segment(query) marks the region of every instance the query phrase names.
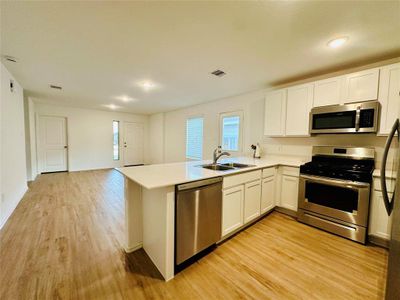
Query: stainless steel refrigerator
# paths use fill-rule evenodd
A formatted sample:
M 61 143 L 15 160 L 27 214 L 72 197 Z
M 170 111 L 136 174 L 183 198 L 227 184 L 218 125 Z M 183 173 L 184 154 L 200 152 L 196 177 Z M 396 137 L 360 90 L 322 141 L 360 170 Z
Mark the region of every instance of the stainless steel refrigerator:
M 389 300 L 400 299 L 400 161 L 400 154 L 398 149 L 399 145 L 400 127 L 399 119 L 397 119 L 393 126 L 386 142 L 383 158 L 381 172 L 381 181 L 384 204 L 388 214 L 392 219 L 391 238 L 389 251 L 388 270 L 386 286 L 386 299 Z M 396 182 L 395 189 L 391 197 L 386 188 L 386 178 L 389 172 L 392 172 L 391 177 L 396 177 Z

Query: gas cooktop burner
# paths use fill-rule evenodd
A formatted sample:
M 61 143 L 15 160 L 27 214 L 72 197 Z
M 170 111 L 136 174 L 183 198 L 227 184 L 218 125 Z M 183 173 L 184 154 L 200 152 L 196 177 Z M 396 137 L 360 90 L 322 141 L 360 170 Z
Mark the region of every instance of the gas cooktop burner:
M 339 157 L 335 155 L 314 155 L 311 162 L 306 163 L 300 167 L 300 173 L 304 174 L 327 177 L 360 182 L 366 182 L 370 183 L 372 180 L 372 175 L 374 168 L 374 159 L 372 158 L 357 159 L 350 157 Z

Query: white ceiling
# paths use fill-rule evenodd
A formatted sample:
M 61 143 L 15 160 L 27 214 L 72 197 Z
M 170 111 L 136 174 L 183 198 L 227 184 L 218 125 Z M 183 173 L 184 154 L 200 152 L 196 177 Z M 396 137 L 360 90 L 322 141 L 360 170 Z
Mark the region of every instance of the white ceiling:
M 121 111 L 144 113 L 166 111 L 266 87 L 272 84 L 309 73 L 318 72 L 363 61 L 400 56 L 400 1 L 328 1 L 218 2 L 96 2 L 89 1 L 43 2 L 1 1 L 1 54 L 15 56 L 18 60 L 17 64 L 2 60 L 30 95 L 45 101 L 101 109 L 102 105 L 113 103 L 121 107 Z M 331 39 L 343 35 L 351 38 L 343 48 L 331 49 L 326 44 Z M 136 83 L 149 79 L 158 85 L 147 93 Z M 125 103 L 113 97 L 125 95 L 135 98 L 135 102 Z M 227 74 L 222 79 L 209 74 L 216 69 L 224 70 Z M 60 91 L 50 89 L 49 84 L 61 85 L 64 89 Z

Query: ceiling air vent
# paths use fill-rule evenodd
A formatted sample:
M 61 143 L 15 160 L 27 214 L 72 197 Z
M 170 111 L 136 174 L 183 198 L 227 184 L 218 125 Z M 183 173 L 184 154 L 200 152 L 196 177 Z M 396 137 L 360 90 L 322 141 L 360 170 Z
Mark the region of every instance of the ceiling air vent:
M 50 84 L 50 88 L 60 90 L 62 90 L 62 87 L 61 86 L 51 85 Z
M 221 70 L 216 70 L 210 73 L 216 76 L 221 77 L 227 74 L 223 71 Z

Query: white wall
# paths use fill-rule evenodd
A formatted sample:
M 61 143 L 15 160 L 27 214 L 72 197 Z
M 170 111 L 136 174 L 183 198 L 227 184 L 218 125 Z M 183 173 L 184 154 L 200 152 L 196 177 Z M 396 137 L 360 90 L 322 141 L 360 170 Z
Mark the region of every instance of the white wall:
M 36 116 L 43 115 L 58 116 L 67 117 L 68 159 L 68 167 L 69 171 L 74 171 L 96 169 L 118 167 L 122 166 L 122 159 L 118 161 L 113 161 L 113 144 L 112 121 L 115 120 L 120 121 L 120 126 L 121 134 L 123 134 L 123 122 L 138 122 L 144 124 L 145 150 L 145 162 L 149 162 L 148 147 L 148 116 L 132 114 L 79 108 L 41 103 L 35 100 L 35 106 Z
M 149 119 L 149 161 L 154 164 L 160 163 L 164 163 L 164 113 L 159 113 L 150 116 Z
M 27 189 L 26 159 L 25 150 L 24 106 L 23 92 L 22 88 L 4 66 L 5 65 L 1 64 L 1 101 L 0 112 L 1 116 L 0 121 L 1 125 L 0 164 L 0 193 L 1 197 L 0 204 L 0 228 L 3 226 L 23 196 Z M 14 92 L 10 92 L 10 80 L 14 80 Z
M 34 181 L 38 173 L 37 168 L 36 142 L 36 138 L 35 115 L 35 105 L 31 97 L 27 97 L 29 98 L 25 98 L 24 104 L 25 116 L 25 128 L 26 140 L 25 138 L 26 146 L 26 150 L 27 172 L 27 181 Z
M 235 155 L 241 155 L 251 153 L 250 145 L 257 142 L 261 141 L 262 137 L 263 119 L 264 97 L 265 92 L 263 90 L 254 92 L 218 100 L 178 110 L 165 113 L 165 138 L 164 142 L 165 146 L 164 157 L 166 162 L 185 161 L 186 118 L 196 116 L 200 116 L 204 117 L 203 159 L 211 159 L 213 150 L 220 144 L 219 137 L 219 120 L 220 114 L 225 112 L 242 111 L 244 115 L 243 142 L 243 151 L 239 153 L 235 153 Z

